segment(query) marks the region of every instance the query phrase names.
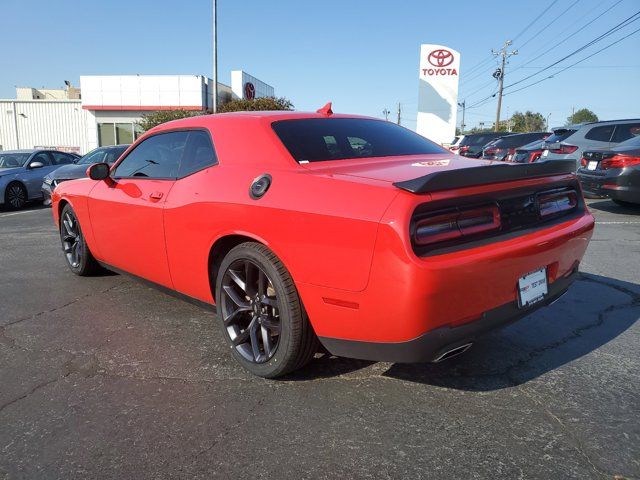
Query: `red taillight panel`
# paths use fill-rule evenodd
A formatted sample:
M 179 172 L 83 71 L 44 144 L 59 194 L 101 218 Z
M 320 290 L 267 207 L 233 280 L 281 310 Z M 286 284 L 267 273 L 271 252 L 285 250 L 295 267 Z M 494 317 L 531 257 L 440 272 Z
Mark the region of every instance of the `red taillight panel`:
M 416 223 L 414 238 L 415 245 L 427 245 L 492 231 L 500 229 L 500 213 L 497 205 L 490 204 L 484 206 L 450 211 L 436 214 L 430 217 L 422 219 Z
M 581 166 L 581 167 L 585 167 L 587 166 L 587 162 L 586 158 L 582 157 L 580 162 Z
M 538 150 L 530 152 L 529 163 L 533 163 L 537 161 L 537 160 L 541 158 L 542 150 Z
M 576 208 L 578 204 L 578 197 L 575 190 L 564 190 L 553 192 L 543 193 L 538 196 L 539 214 L 542 219 L 544 219 L 568 212 Z
M 610 169 L 623 168 L 631 166 L 640 165 L 640 157 L 631 156 L 619 154 L 610 158 L 602 160 L 599 167 L 603 170 Z
M 579 148 L 576 146 L 564 144 L 560 144 L 560 148 L 554 149 L 550 149 L 549 151 L 555 154 L 570 154 L 576 151 Z
M 469 150 L 469 146 L 462 146 L 460 147 L 459 148 L 459 152 L 462 153 L 467 152 Z

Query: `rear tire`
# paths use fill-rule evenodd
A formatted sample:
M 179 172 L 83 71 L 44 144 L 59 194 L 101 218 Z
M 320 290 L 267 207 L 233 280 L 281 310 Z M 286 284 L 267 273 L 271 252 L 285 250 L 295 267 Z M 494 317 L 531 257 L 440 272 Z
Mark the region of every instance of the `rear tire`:
M 86 242 L 79 222 L 71 206 L 68 203 L 63 209 L 60 218 L 60 237 L 63 251 L 67 264 L 73 273 L 79 276 L 89 276 L 99 271 L 100 267 L 90 251 Z
M 234 247 L 224 258 L 216 275 L 216 301 L 219 323 L 233 356 L 245 369 L 260 377 L 273 378 L 284 375 L 302 367 L 309 362 L 318 349 L 318 340 L 309 321 L 292 278 L 286 268 L 271 250 L 259 243 L 247 242 Z
M 13 182 L 8 184 L 5 190 L 5 205 L 9 208 L 13 210 L 18 210 L 24 207 L 28 200 L 28 196 L 26 188 L 21 183 L 17 182 Z

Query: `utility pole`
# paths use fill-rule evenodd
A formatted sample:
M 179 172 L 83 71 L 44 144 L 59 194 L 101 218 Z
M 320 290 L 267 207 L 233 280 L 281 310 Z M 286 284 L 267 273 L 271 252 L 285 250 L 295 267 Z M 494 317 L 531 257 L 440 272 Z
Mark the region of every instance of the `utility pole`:
M 461 101 L 463 102 L 458 102 L 458 106 L 462 108 L 462 121 L 460 129 L 461 130 L 461 134 L 464 133 L 465 125 L 466 127 L 465 120 L 466 100 Z
M 217 113 L 218 99 L 218 69 L 217 34 L 217 0 L 213 0 L 213 80 L 213 113 Z
M 397 124 L 400 125 L 401 125 L 401 105 L 399 101 L 397 108 Z
M 546 118 L 546 130 L 548 133 L 549 129 L 549 119 L 551 115 L 551 113 L 549 113 Z
M 507 60 L 510 56 L 517 55 L 519 51 L 515 50 L 507 53 L 507 48 L 512 44 L 512 40 L 507 40 L 504 44 L 500 51 L 496 52 L 492 51 L 493 55 L 497 57 L 501 57 L 501 67 L 497 69 L 493 76 L 499 81 L 498 100 L 496 117 L 495 128 L 495 132 L 499 131 L 500 114 L 503 94 L 503 83 L 505 72 L 505 68 Z
M 392 113 L 386 108 L 381 112 L 384 114 L 386 122 L 389 118 L 389 114 Z

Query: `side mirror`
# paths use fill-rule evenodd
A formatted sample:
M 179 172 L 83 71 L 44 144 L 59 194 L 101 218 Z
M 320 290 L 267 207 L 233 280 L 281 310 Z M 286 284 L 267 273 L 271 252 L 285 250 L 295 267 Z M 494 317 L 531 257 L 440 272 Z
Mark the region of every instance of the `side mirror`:
M 87 168 L 87 176 L 93 180 L 104 180 L 108 178 L 110 173 L 110 166 L 106 163 L 96 163 Z
M 38 161 L 34 161 L 29 164 L 29 169 L 35 169 L 44 167 L 44 163 Z

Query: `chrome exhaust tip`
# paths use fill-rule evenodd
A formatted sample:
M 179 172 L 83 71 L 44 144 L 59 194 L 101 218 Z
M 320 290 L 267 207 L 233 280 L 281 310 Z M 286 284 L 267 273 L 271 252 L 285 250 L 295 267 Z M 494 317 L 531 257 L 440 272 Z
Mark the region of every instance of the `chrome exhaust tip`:
M 452 349 L 446 351 L 435 358 L 432 362 L 434 363 L 438 363 L 456 356 L 460 355 L 465 352 L 474 344 L 470 342 L 456 347 Z

